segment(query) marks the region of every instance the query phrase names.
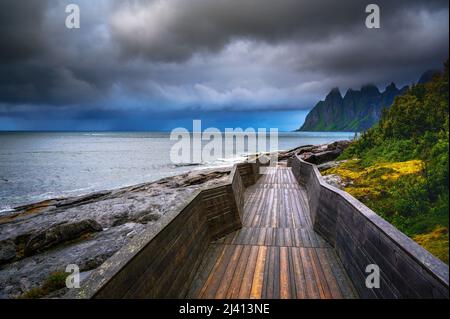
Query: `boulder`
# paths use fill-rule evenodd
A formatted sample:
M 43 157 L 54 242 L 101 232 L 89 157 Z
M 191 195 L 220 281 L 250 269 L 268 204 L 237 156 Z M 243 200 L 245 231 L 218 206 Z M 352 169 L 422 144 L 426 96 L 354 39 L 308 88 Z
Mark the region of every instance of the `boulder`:
M 347 183 L 345 183 L 339 175 L 333 174 L 329 174 L 331 175 L 327 175 L 323 176 L 323 180 L 330 185 L 340 189 L 344 189 L 347 185 Z
M 303 157 L 303 159 L 307 162 L 318 165 L 327 162 L 335 160 L 338 157 L 342 154 L 342 150 L 338 149 L 337 149 L 329 151 L 325 151 L 313 154 L 308 154 Z
M 342 153 L 352 142 L 348 140 L 340 140 L 342 141 L 338 141 L 328 144 L 327 146 L 327 150 L 340 150 Z
M 302 154 L 306 152 L 311 152 L 314 150 L 314 146 L 312 145 L 305 145 L 303 146 L 297 147 L 293 149 L 286 151 L 282 151 L 278 153 L 278 160 L 280 160 L 280 161 L 292 158 L 295 154 L 299 154 L 298 155 Z
M 320 172 L 339 166 L 340 163 L 344 161 L 330 161 L 328 162 L 327 162 L 317 165 L 317 169 L 318 168 Z
M 130 222 L 134 222 L 138 223 L 145 224 L 157 221 L 162 215 L 162 214 L 158 212 L 154 212 L 151 210 L 144 210 L 144 211 L 131 214 L 129 213 L 125 213 L 121 215 L 118 215 L 115 221 L 113 222 L 112 227 L 116 227 L 124 224 Z
M 144 214 L 138 218 L 137 219 L 136 221 L 137 223 L 146 224 L 150 222 L 154 222 L 160 219 L 162 215 L 159 213 L 147 213 L 149 214 Z
M 31 237 L 31 238 L 24 247 L 24 255 L 29 256 L 33 255 L 36 253 L 44 251 L 52 247 L 67 241 L 75 239 L 85 234 L 101 231 L 102 229 L 101 225 L 93 219 L 86 219 L 78 222 L 69 223 L 69 222 L 64 223 L 53 226 Z
M 11 240 L 3 240 L 5 241 L 0 241 L 0 265 L 7 263 L 14 259 L 16 256 L 16 247 L 13 241 Z
M 299 148 L 296 153 L 298 155 L 300 155 L 306 153 L 313 152 L 315 151 L 317 147 L 312 145 L 307 145 L 309 146 L 304 146 Z

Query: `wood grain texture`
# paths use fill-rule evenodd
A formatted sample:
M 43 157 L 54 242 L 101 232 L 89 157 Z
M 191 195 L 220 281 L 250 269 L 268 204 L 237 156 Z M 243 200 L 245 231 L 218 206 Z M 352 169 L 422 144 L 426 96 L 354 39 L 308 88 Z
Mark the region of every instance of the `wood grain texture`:
M 289 167 L 270 168 L 271 173 L 262 176 L 255 185 L 249 187 L 245 193 L 245 201 L 242 224 L 242 229 L 231 233 L 211 243 L 187 295 L 190 298 L 348 298 L 356 297 L 354 289 L 332 247 L 319 235 L 313 229 L 305 190 L 298 184 Z

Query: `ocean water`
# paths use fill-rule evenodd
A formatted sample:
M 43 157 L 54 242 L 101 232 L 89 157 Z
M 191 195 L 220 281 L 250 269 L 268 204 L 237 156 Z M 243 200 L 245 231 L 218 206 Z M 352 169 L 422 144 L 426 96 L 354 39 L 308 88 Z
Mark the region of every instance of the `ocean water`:
M 95 191 L 111 189 L 152 181 L 196 169 L 219 166 L 228 166 L 241 159 L 246 153 L 224 152 L 212 161 L 200 162 L 196 165 L 180 165 L 172 163 L 170 159 L 170 151 L 176 141 L 170 139 L 170 133 L 105 132 L 49 133 L 30 133 L 0 133 L 0 211 L 8 210 L 19 205 L 57 197 L 80 195 Z M 297 146 L 311 144 L 316 145 L 333 141 L 353 138 L 354 133 L 306 132 L 278 133 L 278 150 L 292 149 Z M 270 147 L 270 140 L 266 142 Z

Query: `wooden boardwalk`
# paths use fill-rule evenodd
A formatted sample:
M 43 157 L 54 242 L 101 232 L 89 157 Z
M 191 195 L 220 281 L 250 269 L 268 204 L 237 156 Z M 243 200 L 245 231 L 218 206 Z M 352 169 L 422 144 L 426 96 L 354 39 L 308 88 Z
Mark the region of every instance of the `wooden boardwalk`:
M 262 176 L 256 184 L 247 189 L 242 228 L 210 244 L 208 251 L 199 268 L 187 297 L 194 298 L 355 298 L 354 290 L 333 249 L 313 230 L 305 191 L 299 185 L 288 167 L 272 168 L 273 173 Z

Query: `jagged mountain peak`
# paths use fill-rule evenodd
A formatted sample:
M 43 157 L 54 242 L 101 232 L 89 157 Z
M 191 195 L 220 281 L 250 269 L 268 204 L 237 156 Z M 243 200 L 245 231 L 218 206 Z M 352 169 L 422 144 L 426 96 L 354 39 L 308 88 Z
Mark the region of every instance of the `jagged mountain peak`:
M 345 100 L 354 96 L 359 93 L 359 92 L 351 88 L 349 88 L 346 92 L 344 96 L 344 100 Z
M 341 92 L 340 91 L 338 87 L 335 87 L 331 89 L 331 90 L 326 97 L 326 100 L 338 98 L 342 98 Z
M 379 88 L 373 84 L 367 84 L 362 86 L 360 90 L 348 89 L 343 98 L 338 87 L 333 88 L 327 95 L 324 101 L 319 102 L 306 117 L 304 125 L 299 129 L 302 131 L 364 131 L 378 121 L 384 107 L 391 105 L 394 99 L 400 92 L 394 83 L 392 83 L 386 87 L 385 92 L 380 92 Z
M 380 94 L 380 92 L 377 86 L 373 84 L 366 84 L 361 87 L 361 93 L 366 94 Z
M 393 82 L 391 82 L 387 87 L 386 85 L 385 92 L 390 91 L 398 90 L 398 89 L 395 83 Z
M 400 90 L 395 83 L 391 82 L 381 93 L 377 86 L 373 84 L 366 84 L 362 86 L 360 90 L 348 89 L 343 98 L 337 86 L 329 92 L 325 100 L 316 104 L 306 117 L 305 122 L 299 130 L 302 131 L 351 131 L 360 132 L 366 130 L 378 122 L 384 109 L 391 106 L 396 96 L 403 94 L 408 90 L 409 86 L 403 86 Z M 441 71 L 429 70 L 421 75 L 418 83 L 424 83 L 430 81 L 436 73 Z

